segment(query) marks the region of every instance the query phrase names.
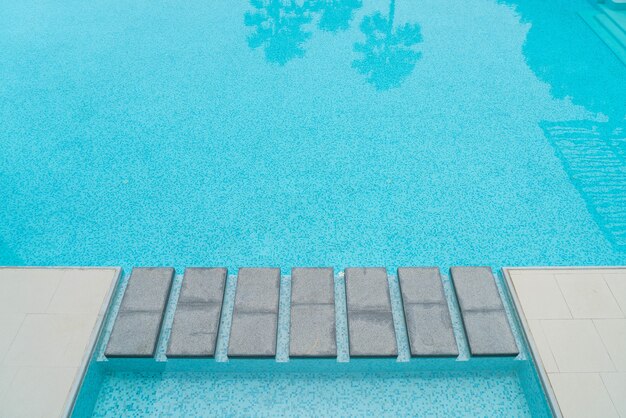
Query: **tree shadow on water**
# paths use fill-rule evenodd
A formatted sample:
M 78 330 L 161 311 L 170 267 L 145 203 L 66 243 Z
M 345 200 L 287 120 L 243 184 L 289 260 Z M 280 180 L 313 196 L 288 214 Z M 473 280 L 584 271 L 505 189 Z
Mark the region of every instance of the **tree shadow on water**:
M 254 10 L 244 13 L 244 24 L 255 29 L 248 37 L 248 46 L 253 49 L 263 47 L 265 55 L 267 61 L 283 65 L 294 58 L 304 57 L 305 51 L 304 45 L 311 37 L 311 24 L 317 19 L 317 26 L 320 30 L 335 32 L 348 29 L 354 11 L 362 6 L 361 0 L 250 0 L 250 4 Z
M 364 55 L 362 59 L 353 60 L 352 66 L 360 73 L 365 76 L 367 81 L 378 90 L 387 90 L 394 87 L 398 87 L 407 76 L 411 73 L 422 54 L 414 48 L 422 42 L 420 26 L 416 24 L 407 23 L 398 28 L 394 29 L 395 8 L 395 0 L 390 0 L 389 17 L 385 17 L 379 12 L 364 17 L 359 28 L 366 36 L 365 42 L 357 42 L 354 46 L 355 51 Z

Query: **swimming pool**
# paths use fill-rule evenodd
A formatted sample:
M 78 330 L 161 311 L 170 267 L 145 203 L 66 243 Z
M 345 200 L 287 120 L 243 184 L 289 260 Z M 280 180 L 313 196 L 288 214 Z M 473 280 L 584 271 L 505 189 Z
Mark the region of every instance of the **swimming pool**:
M 492 265 L 626 265 L 626 82 L 626 68 L 577 14 L 593 7 L 584 0 L 472 0 L 457 2 L 392 0 L 298 1 L 263 0 L 163 2 L 113 0 L 92 2 L 36 0 L 16 2 L 0 0 L 0 189 L 0 265 L 123 265 L 225 266 L 234 271 L 241 266 L 333 266 L 384 265 L 391 270 L 404 265 Z M 436 368 L 413 373 L 377 368 L 398 383 L 384 388 L 425 387 L 435 396 L 446 387 L 458 387 L 459 401 L 450 401 L 450 412 L 464 396 L 484 391 L 494 398 L 477 398 L 494 416 L 507 412 L 495 399 L 516 405 L 511 415 L 529 414 L 534 403 L 532 369 L 522 378 L 497 364 L 484 371 L 466 370 L 457 384 Z M 108 407 L 133 391 L 162 395 L 183 385 L 188 396 L 206 395 L 206 374 L 117 371 L 98 381 L 102 414 L 118 412 Z M 377 382 L 356 378 L 352 387 L 329 394 L 327 389 L 346 382 L 343 374 L 308 379 L 297 369 L 293 378 L 306 386 L 312 404 L 377 390 Z M 230 394 L 257 392 L 271 381 L 286 382 L 271 372 L 260 371 L 248 380 L 222 376 L 222 385 L 235 385 Z M 268 406 L 283 387 L 277 384 L 261 395 Z M 397 401 L 401 403 L 424 393 L 399 390 Z M 415 412 L 437 399 L 414 402 Z

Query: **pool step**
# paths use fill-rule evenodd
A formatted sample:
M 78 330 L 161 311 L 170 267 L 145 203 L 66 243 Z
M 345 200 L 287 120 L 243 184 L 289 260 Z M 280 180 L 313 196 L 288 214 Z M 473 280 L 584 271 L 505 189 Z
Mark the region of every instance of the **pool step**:
M 447 301 L 445 295 L 439 268 L 398 268 L 398 276 L 411 355 L 415 357 L 450 356 L 458 356 L 458 349 Z
M 276 353 L 279 303 L 280 268 L 243 268 L 239 269 L 231 329 L 228 350 L 228 357 L 274 357 Z
M 386 268 L 346 268 L 345 275 L 349 344 L 350 357 L 386 357 L 397 356 L 397 347 Z
M 440 271 L 435 267 L 406 267 L 397 269 L 401 308 L 404 315 L 411 357 L 457 357 L 459 351 L 449 305 L 453 303 L 453 295 L 446 296 Z M 344 276 L 346 312 L 348 327 L 348 348 L 350 357 L 395 357 L 399 354 L 396 330 L 403 330 L 401 323 L 394 324 L 394 320 L 389 283 L 395 283 L 385 268 L 346 268 Z M 227 280 L 227 270 L 223 268 L 187 268 L 183 277 L 178 300 L 170 303 L 175 306 L 166 355 L 171 358 L 210 358 L 215 356 Z M 279 268 L 241 268 L 238 272 L 230 330 L 221 331 L 228 342 L 227 357 L 276 357 L 281 276 Z M 291 297 L 289 335 L 289 358 L 336 358 L 338 353 L 336 323 L 345 319 L 337 315 L 335 299 L 335 276 L 332 268 L 294 268 L 291 273 Z M 135 268 L 131 273 L 105 353 L 106 357 L 154 357 L 161 326 L 175 271 L 170 268 Z M 491 269 L 487 267 L 453 267 L 450 272 L 470 350 L 472 356 L 515 356 L 519 351 Z M 337 283 L 341 287 L 341 277 Z
M 613 52 L 626 66 L 626 11 L 622 10 L 615 10 L 608 7 L 600 5 L 598 9 L 581 11 L 579 14 L 582 18 L 597 35 Z
M 473 356 L 516 356 L 519 351 L 506 314 L 491 268 L 487 267 L 453 267 L 450 271 L 458 301 L 466 334 L 468 339 L 470 351 Z
M 626 10 L 626 0 L 606 0 L 606 3 L 608 7 L 614 10 L 618 10 L 622 11 Z
M 214 357 L 216 343 L 221 315 L 227 272 L 226 268 L 186 268 L 184 275 L 171 330 L 167 352 L 167 357 Z
M 337 357 L 335 317 L 334 286 L 334 273 L 332 268 L 293 268 L 291 276 L 291 308 L 290 331 L 290 345 L 289 349 L 290 357 Z
M 131 273 L 105 352 L 106 357 L 153 357 L 155 352 L 165 309 L 168 299 L 174 275 L 174 268 L 134 268 Z

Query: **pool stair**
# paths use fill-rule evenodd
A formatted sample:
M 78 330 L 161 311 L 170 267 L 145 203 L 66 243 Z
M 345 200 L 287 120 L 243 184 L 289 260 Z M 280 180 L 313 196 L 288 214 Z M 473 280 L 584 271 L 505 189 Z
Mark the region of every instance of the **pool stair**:
M 293 268 L 291 275 L 291 292 L 289 356 L 294 358 L 303 357 L 337 357 L 337 352 L 334 290 L 334 273 L 332 268 Z
M 240 268 L 234 284 L 224 268 L 186 268 L 177 298 L 173 296 L 168 310 L 173 316 L 166 354 L 167 358 L 215 358 L 218 335 L 227 335 L 227 358 L 276 358 L 279 335 L 279 310 L 290 315 L 288 338 L 288 358 L 338 358 L 337 324 L 347 319 L 347 343 L 350 358 L 398 358 L 398 337 L 406 332 L 411 357 L 424 358 L 459 357 L 459 345 L 467 340 L 471 357 L 516 357 L 519 350 L 493 274 L 490 267 L 451 267 L 447 299 L 443 276 L 437 267 L 400 267 L 397 274 L 400 298 L 392 305 L 390 286 L 396 281 L 383 267 L 346 268 L 343 277 L 335 277 L 333 268 L 293 268 L 289 282 L 281 282 L 281 273 L 279 268 Z M 104 353 L 107 358 L 154 358 L 162 323 L 174 276 L 174 268 L 134 268 L 131 273 Z M 343 298 L 343 293 L 337 293 L 336 285 L 345 286 L 345 313 L 337 307 L 336 298 Z M 462 324 L 455 334 L 452 318 L 460 314 Z M 232 321 L 222 320 L 223 310 L 232 308 Z M 281 285 L 285 289 L 286 283 L 291 286 L 291 293 L 281 293 Z M 281 310 L 281 301 L 286 304 L 287 313 Z M 167 339 L 167 332 L 160 339 Z
M 458 356 L 459 353 L 449 310 L 443 286 L 439 269 L 432 267 L 430 268 L 398 268 L 398 275 L 404 314 L 409 342 L 409 346 L 412 357 L 437 357 Z
M 174 276 L 174 268 L 134 268 L 129 279 L 121 302 L 105 353 L 106 357 L 154 357 L 166 306 L 169 296 Z
M 228 350 L 228 357 L 272 357 L 276 356 L 279 305 L 280 269 L 276 268 L 239 268 L 234 308 Z
M 226 268 L 186 268 L 184 275 L 171 330 L 167 352 L 167 357 L 214 357 L 224 295 L 227 272 Z
M 453 267 L 450 271 L 461 311 L 463 322 L 469 345 L 470 351 L 473 356 L 509 356 L 517 355 L 519 351 L 513 334 L 499 293 L 490 268 L 486 267 Z
M 398 354 L 386 268 L 346 268 L 345 273 L 349 346 L 350 357 L 390 357 Z
M 596 8 L 579 12 L 579 14 L 588 25 L 626 66 L 626 0 L 609 0 L 604 4 L 598 4 Z

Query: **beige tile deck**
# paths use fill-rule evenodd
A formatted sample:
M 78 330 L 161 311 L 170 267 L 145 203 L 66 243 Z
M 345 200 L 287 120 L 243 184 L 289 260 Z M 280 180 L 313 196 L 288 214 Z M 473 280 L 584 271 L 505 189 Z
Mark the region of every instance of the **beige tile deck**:
M 511 289 L 536 357 L 542 368 L 546 383 L 564 417 L 626 417 L 626 308 L 626 268 L 552 269 L 510 268 L 505 270 Z
M 92 269 L 72 268 L 0 268 L 0 417 L 53 417 L 62 416 L 73 395 L 72 390 L 82 377 L 82 367 L 96 335 L 112 290 L 119 275 L 119 268 Z

